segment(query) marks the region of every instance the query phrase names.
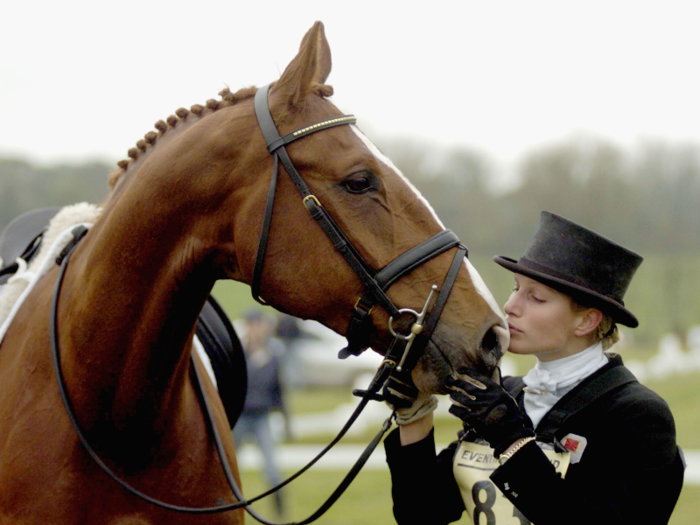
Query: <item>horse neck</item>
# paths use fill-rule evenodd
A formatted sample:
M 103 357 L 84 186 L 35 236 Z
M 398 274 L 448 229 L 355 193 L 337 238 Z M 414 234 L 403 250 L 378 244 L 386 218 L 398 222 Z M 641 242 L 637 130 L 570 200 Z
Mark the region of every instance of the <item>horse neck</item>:
M 215 281 L 196 251 L 187 249 L 187 225 L 194 221 L 180 210 L 172 210 L 159 206 L 147 219 L 117 203 L 112 209 L 108 208 L 72 258 L 61 295 L 59 314 L 62 354 L 67 382 L 81 385 L 77 407 L 84 421 L 121 430 L 152 428 L 158 435 L 167 421 L 178 421 L 173 412 L 181 411 L 185 402 L 191 341 L 197 317 Z

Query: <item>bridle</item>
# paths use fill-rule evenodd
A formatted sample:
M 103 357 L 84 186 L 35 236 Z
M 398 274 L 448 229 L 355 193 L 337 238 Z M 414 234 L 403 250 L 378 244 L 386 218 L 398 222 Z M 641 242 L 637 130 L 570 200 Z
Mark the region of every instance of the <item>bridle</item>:
M 371 328 L 370 313 L 377 303 L 390 314 L 389 329 L 394 338 L 385 358 L 367 390 L 357 390 L 352 392 L 362 398 L 354 412 L 336 437 L 312 460 L 298 472 L 280 484 L 254 498 L 245 500 L 227 463 L 224 446 L 215 423 L 211 407 L 201 387 L 200 375 L 192 357 L 192 382 L 203 406 L 208 426 L 216 445 L 223 470 L 232 491 L 239 501 L 234 503 L 202 508 L 184 507 L 159 501 L 139 491 L 117 476 L 101 459 L 88 442 L 80 426 L 67 390 L 61 366 L 58 326 L 58 306 L 62 284 L 72 251 L 87 232 L 86 227 L 78 227 L 73 231 L 74 238 L 64 249 L 56 260 L 60 267 L 51 304 L 50 335 L 53 363 L 61 398 L 71 423 L 88 455 L 110 478 L 137 497 L 159 507 L 178 512 L 192 514 L 211 514 L 244 508 L 261 523 L 271 524 L 249 508 L 250 504 L 273 493 L 303 474 L 331 449 L 347 432 L 369 401 L 383 399 L 378 393 L 393 370 L 410 369 L 428 343 L 446 303 L 467 250 L 451 230 L 444 230 L 399 256 L 379 271 L 372 270 L 349 241 L 297 171 L 286 152 L 285 145 L 310 134 L 337 126 L 353 124 L 357 121 L 353 116 L 334 117 L 305 127 L 281 137 L 271 116 L 268 104 L 269 85 L 258 90 L 255 97 L 255 112 L 270 153 L 275 159 L 251 288 L 254 297 L 261 301 L 259 293 L 274 204 L 275 192 L 280 162 L 301 194 L 303 204 L 361 280 L 365 286 L 365 292 L 356 303 L 347 335 L 349 345 L 339 353 L 344 358 L 350 355 L 358 355 L 368 347 L 368 333 Z M 433 285 L 420 313 L 408 308 L 397 308 L 386 294 L 386 290 L 401 277 L 440 254 L 456 247 L 457 251 L 432 308 L 428 311 L 432 298 L 438 287 Z M 356 476 L 391 425 L 394 413 L 388 419 L 338 487 L 315 513 L 295 525 L 304 525 L 315 521 L 338 499 Z M 395 331 L 393 321 L 403 314 L 413 315 L 415 321 L 406 335 Z M 407 359 L 411 348 L 418 349 L 411 353 L 412 359 Z
M 414 354 L 420 354 L 429 341 L 448 298 L 467 250 L 452 231 L 444 230 L 402 254 L 379 271 L 373 270 L 363 259 L 296 169 L 287 152 L 285 146 L 308 135 L 337 126 L 356 124 L 355 116 L 347 115 L 331 118 L 280 136 L 269 109 L 268 94 L 271 85 L 266 85 L 257 91 L 254 102 L 256 116 L 268 150 L 274 159 L 273 169 L 251 287 L 253 296 L 257 300 L 263 302 L 259 295 L 265 257 L 273 211 L 280 162 L 302 197 L 302 203 L 326 234 L 336 249 L 363 283 L 366 292 L 357 300 L 347 331 L 348 347 L 340 351 L 340 357 L 345 358 L 351 355 L 358 355 L 368 348 L 371 329 L 370 313 L 377 303 L 390 315 L 390 328 L 396 340 L 406 341 L 404 351 L 398 362 L 403 367 L 406 362 L 409 349 L 414 348 Z M 457 251 L 435 303 L 424 322 L 424 318 L 435 287 L 432 288 L 421 314 L 409 308 L 398 309 L 386 294 L 386 290 L 400 278 L 433 258 L 456 246 Z M 404 335 L 395 333 L 391 324 L 402 314 L 412 314 L 416 320 L 408 334 Z

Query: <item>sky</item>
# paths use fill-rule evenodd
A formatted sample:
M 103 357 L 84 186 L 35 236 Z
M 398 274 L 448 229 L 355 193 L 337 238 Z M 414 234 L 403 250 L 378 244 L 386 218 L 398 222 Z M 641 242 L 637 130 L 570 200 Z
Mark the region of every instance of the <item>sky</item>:
M 596 136 L 628 146 L 646 138 L 700 143 L 700 77 L 697 73 L 700 4 L 690 1 L 565 0 L 433 1 L 236 1 L 122 0 L 115 2 L 37 0 L 32 2 L 3 2 L 0 13 L 0 154 L 42 163 L 96 160 L 117 161 L 159 120 L 182 108 L 217 97 L 220 89 L 266 84 L 276 79 L 296 53 L 303 35 L 317 19 L 323 21 L 333 57 L 333 70 L 328 81 L 335 89 L 334 102 L 344 111 L 358 116 L 360 126 L 371 139 L 414 139 L 439 147 L 464 146 L 481 151 L 498 162 L 514 164 L 532 149 L 574 136 Z

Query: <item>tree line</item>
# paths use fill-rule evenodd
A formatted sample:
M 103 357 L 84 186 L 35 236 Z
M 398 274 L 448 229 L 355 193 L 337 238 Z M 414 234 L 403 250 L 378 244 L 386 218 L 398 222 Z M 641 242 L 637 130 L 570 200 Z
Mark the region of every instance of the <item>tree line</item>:
M 574 138 L 531 151 L 508 178 L 499 173 L 493 161 L 481 152 L 462 148 L 440 148 L 420 143 L 416 139 L 386 140 L 378 144 L 429 201 L 446 226 L 456 232 L 475 257 L 488 258 L 496 254 L 517 258 L 522 254 L 537 224 L 540 211 L 547 210 L 564 216 L 596 231 L 643 255 L 647 260 L 642 266 L 650 283 L 640 291 L 656 332 L 685 329 L 700 322 L 700 302 L 695 300 L 695 292 L 700 290 L 695 268 L 700 256 L 700 145 L 649 141 L 627 149 L 600 139 Z M 24 160 L 0 158 L 0 230 L 20 213 L 39 207 L 65 205 L 83 201 L 99 203 L 107 197 L 107 175 L 113 168 L 111 164 L 96 162 L 79 165 L 36 166 Z
M 98 204 L 105 200 L 108 192 L 107 177 L 112 169 L 108 164 L 96 161 L 84 164 L 47 166 L 37 166 L 22 159 L 0 159 L 0 231 L 15 217 L 25 212 L 39 208 L 53 206 L 63 206 L 85 201 Z
M 562 215 L 594 230 L 642 254 L 676 255 L 700 252 L 700 214 L 696 212 L 700 197 L 700 144 L 673 144 L 649 141 L 630 150 L 599 140 L 589 138 L 570 140 L 532 151 L 509 177 L 507 187 L 493 188 L 498 176 L 489 160 L 481 154 L 463 149 L 445 150 L 438 161 L 432 158 L 428 167 L 429 150 L 416 144 L 389 142 L 382 147 L 434 207 L 446 226 L 452 229 L 471 247 L 480 252 L 521 254 L 537 224 L 540 211 L 545 210 Z

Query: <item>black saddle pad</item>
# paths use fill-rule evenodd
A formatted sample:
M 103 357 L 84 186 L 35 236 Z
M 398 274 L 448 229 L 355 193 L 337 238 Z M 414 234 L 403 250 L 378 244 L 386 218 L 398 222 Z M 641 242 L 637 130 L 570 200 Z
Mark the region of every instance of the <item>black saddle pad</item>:
M 217 381 L 218 391 L 226 412 L 231 428 L 233 428 L 243 409 L 247 391 L 247 368 L 244 352 L 240 341 L 227 315 L 214 297 L 210 295 L 199 317 L 196 329 L 196 334 L 200 340 L 210 360 Z
M 28 262 L 38 250 L 40 243 L 40 237 L 46 229 L 51 219 L 60 211 L 61 207 L 51 207 L 29 211 L 15 218 L 5 227 L 0 238 L 0 257 L 2 261 L 0 277 L 0 284 L 4 284 L 18 268 L 14 261 L 20 256 Z

